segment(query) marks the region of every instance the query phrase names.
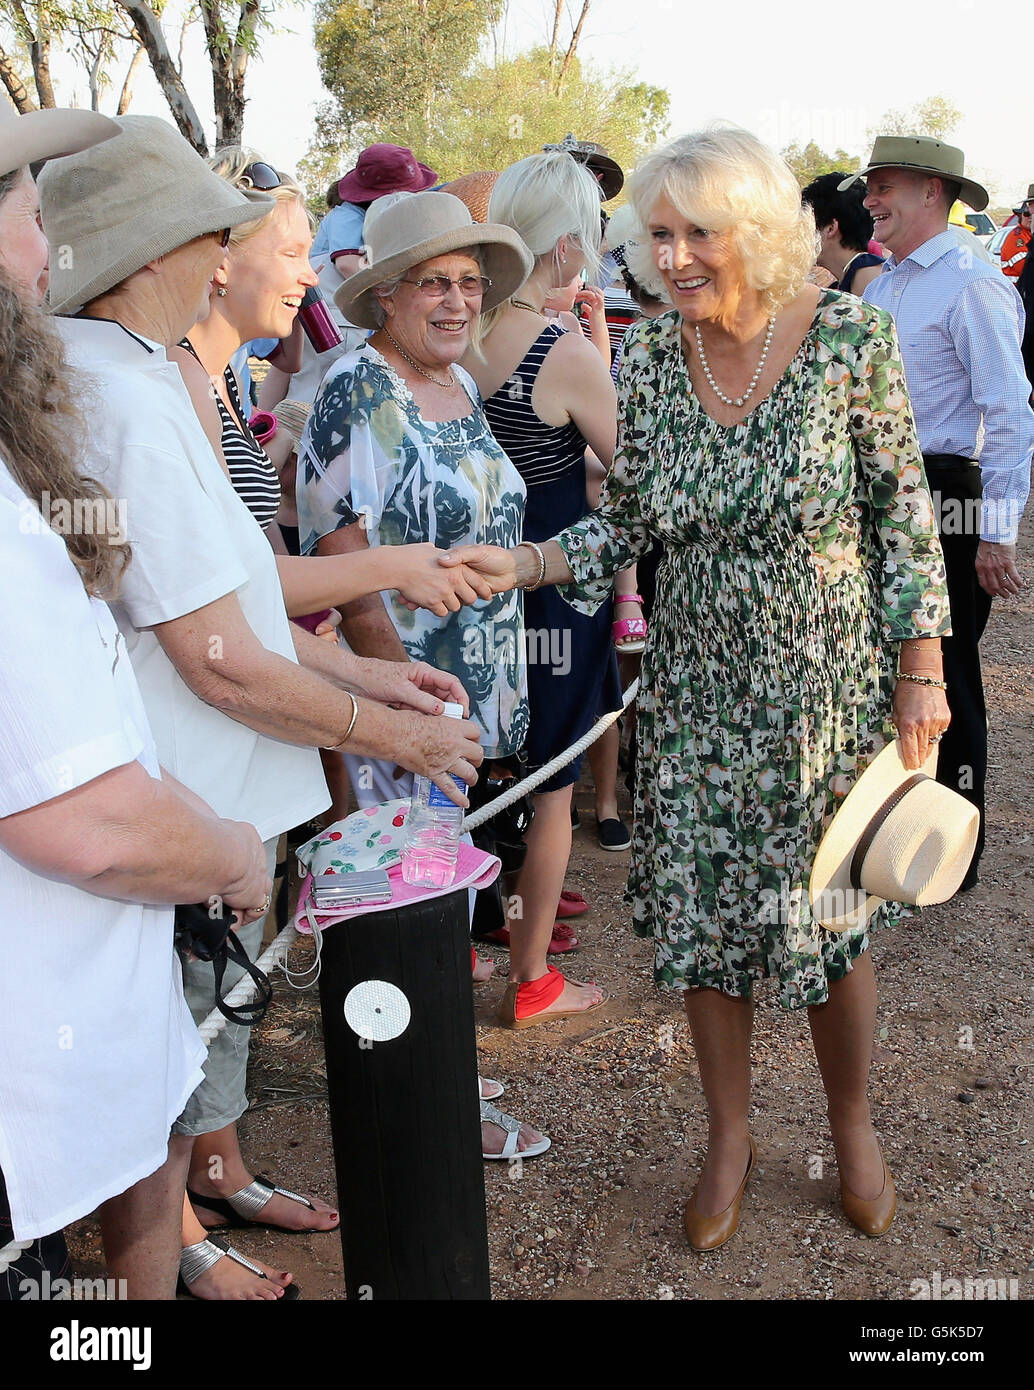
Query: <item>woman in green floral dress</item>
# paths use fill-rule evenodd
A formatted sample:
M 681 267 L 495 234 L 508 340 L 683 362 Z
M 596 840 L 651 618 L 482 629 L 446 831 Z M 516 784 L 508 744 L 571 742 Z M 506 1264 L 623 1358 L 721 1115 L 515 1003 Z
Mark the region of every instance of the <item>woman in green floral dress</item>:
M 855 298 L 804 284 L 814 253 L 814 227 L 787 166 L 746 132 L 720 129 L 681 139 L 649 159 L 633 180 L 633 196 L 676 310 L 629 330 L 620 381 L 618 450 L 599 511 L 543 547 L 544 573 L 576 607 L 597 607 L 612 576 L 658 537 L 665 547 L 639 697 L 641 760 L 629 894 L 637 933 L 655 938 L 655 977 L 684 994 L 709 1113 L 708 1154 L 684 1219 L 693 1248 L 712 1249 L 732 1235 L 756 1151 L 748 1134 L 749 1050 L 754 982 L 772 978 L 783 1007 L 808 1008 L 847 1209 L 855 1225 L 879 1235 L 893 1218 L 893 1186 L 870 1121 L 867 1088 L 876 999 L 866 928 L 832 935 L 813 921 L 807 896 L 812 860 L 825 828 L 858 775 L 898 729 L 908 766 L 917 767 L 949 720 L 942 689 L 895 678 L 898 671 L 940 679 L 940 636 L 949 631 L 942 559 L 891 319 Z M 538 581 L 540 559 L 526 546 L 508 553 L 459 551 L 497 585 Z M 882 906 L 868 924 L 878 930 L 894 913 Z

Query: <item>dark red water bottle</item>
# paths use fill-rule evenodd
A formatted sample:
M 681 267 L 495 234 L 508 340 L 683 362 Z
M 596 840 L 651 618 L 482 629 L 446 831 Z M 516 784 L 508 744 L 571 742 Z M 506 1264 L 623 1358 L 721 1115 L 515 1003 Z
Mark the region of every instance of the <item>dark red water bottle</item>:
M 305 291 L 298 314 L 307 337 L 314 350 L 318 353 L 323 353 L 339 345 L 342 339 L 331 317 L 322 294 L 318 286 L 312 286 Z

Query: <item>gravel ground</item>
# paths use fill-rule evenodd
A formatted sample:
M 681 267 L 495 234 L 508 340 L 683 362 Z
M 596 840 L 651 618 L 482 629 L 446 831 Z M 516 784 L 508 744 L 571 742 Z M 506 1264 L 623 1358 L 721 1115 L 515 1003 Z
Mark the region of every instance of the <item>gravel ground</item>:
M 888 1237 L 870 1242 L 847 1224 L 840 1210 L 836 1169 L 805 1017 L 781 1011 L 766 990 L 759 996 L 753 1048 L 755 1087 L 752 1125 L 761 1155 L 736 1238 L 716 1253 L 694 1255 L 685 1244 L 679 1216 L 703 1154 L 703 1109 L 692 1045 L 678 1005 L 652 987 L 649 943 L 632 938 L 621 898 L 627 855 L 602 853 L 588 828 L 577 831 L 568 882 L 591 898 L 595 910 L 576 924 L 584 943 L 571 973 L 606 985 L 610 1001 L 594 1015 L 515 1033 L 490 1025 L 503 982 L 476 986 L 482 1073 L 506 1082 L 505 1108 L 552 1135 L 553 1149 L 516 1172 L 501 1164 L 485 1164 L 494 1297 L 512 1300 L 908 1299 L 918 1279 L 1016 1279 L 1018 1298 L 1029 1300 L 1034 1283 L 1030 954 L 1034 855 L 1031 730 L 1034 725 L 1034 598 L 1022 598 L 996 602 L 983 649 L 991 725 L 988 846 L 977 890 L 876 936 L 873 952 L 881 996 L 872 1089 L 876 1125 L 899 1190 L 899 1215 Z M 243 1146 L 257 1168 L 333 1201 L 333 1170 L 324 1097 L 325 1082 L 317 1000 L 278 988 L 278 1002 L 253 1047 L 252 1107 L 241 1123 Z M 344 1293 L 338 1237 L 234 1236 L 243 1251 L 294 1271 L 307 1299 L 341 1299 Z M 72 1232 L 73 1251 L 88 1271 L 97 1264 L 95 1223 L 82 1221 Z M 591 795 L 583 785 L 576 796 L 586 825 L 592 825 Z

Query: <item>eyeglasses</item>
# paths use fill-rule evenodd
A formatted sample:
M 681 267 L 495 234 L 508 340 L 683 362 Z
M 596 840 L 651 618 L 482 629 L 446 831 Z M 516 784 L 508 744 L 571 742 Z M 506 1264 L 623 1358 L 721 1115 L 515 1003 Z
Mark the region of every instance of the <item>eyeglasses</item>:
M 247 183 L 254 191 L 269 191 L 282 186 L 282 177 L 272 166 L 263 162 L 256 162 L 246 166 L 241 176 L 241 181 Z
M 220 246 L 224 249 L 228 247 L 230 240 L 232 228 L 227 227 L 218 233 L 220 240 Z
M 434 276 L 411 280 L 403 278 L 400 281 L 417 287 L 429 298 L 439 300 L 444 298 L 453 284 L 458 286 L 464 298 L 474 298 L 483 294 L 492 286 L 492 280 L 484 276 L 468 275 L 455 280 L 445 276 Z

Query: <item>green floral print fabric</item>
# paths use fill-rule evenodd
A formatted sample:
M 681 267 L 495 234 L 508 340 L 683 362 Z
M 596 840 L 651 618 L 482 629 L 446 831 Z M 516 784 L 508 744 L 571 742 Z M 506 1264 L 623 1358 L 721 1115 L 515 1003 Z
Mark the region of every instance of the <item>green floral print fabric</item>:
M 773 979 L 783 1007 L 819 1005 L 868 944 L 867 930 L 828 933 L 812 919 L 807 896 L 811 865 L 822 833 L 860 772 L 894 734 L 891 706 L 898 643 L 904 638 L 942 635 L 950 631 L 943 561 L 890 316 L 850 296 L 826 292 L 797 354 L 768 397 L 733 427 L 715 424 L 695 397 L 681 346 L 681 320 L 675 312 L 636 325 L 627 336 L 620 385 L 618 452 L 599 510 L 558 537 L 576 581 L 560 591 L 575 607 L 593 611 L 608 593 L 612 574 L 643 553 L 653 536 L 664 544 L 638 702 L 640 760 L 629 893 L 636 933 L 655 939 L 655 974 L 659 984 L 679 989 L 707 987 L 745 998 L 758 980 Z M 870 932 L 901 912 L 888 903 L 870 918 Z

